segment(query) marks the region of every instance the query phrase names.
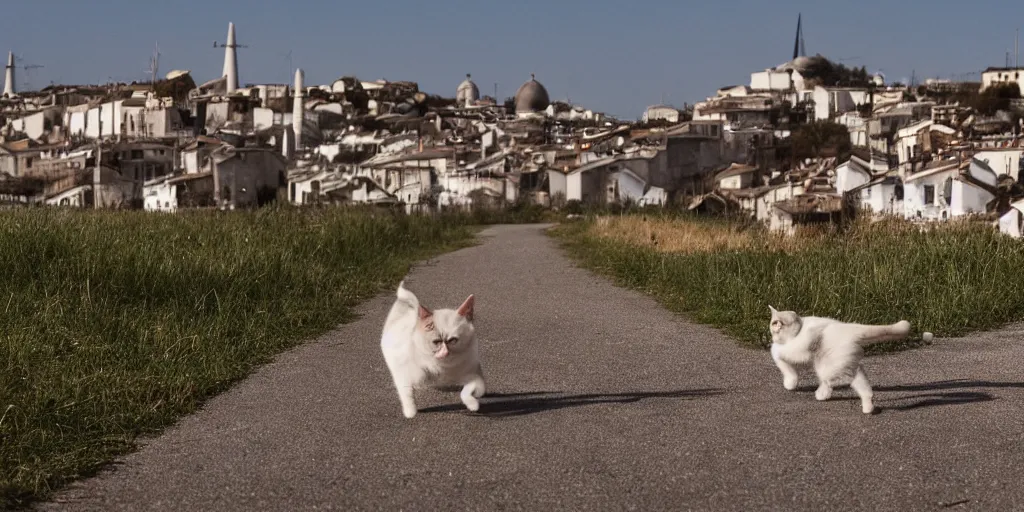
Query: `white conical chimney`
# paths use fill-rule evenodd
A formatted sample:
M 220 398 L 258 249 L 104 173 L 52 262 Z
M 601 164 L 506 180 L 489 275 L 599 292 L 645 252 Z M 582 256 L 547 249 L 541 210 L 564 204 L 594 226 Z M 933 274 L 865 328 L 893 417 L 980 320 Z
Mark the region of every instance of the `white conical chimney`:
M 227 76 L 227 93 L 233 93 L 238 87 L 238 73 L 236 47 L 236 39 L 235 28 L 233 22 L 229 22 L 227 41 L 225 45 L 225 52 L 223 72 L 222 76 Z
M 304 115 L 304 75 L 302 69 L 296 69 L 295 76 L 293 108 L 292 122 L 295 140 L 295 148 L 300 149 L 303 147 L 302 138 Z
M 5 81 L 3 93 L 5 96 L 12 97 L 15 95 L 15 86 L 14 57 L 13 52 L 9 52 L 8 60 L 6 66 Z

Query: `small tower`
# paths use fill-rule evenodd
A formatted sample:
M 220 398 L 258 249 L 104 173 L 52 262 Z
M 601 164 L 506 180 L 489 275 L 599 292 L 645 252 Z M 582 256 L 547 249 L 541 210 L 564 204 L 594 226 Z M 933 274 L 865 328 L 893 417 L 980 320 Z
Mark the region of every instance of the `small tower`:
M 236 50 L 237 46 L 235 28 L 233 22 L 229 22 L 227 41 L 225 45 L 225 52 L 223 70 L 222 76 L 227 77 L 226 89 L 229 94 L 234 92 L 238 87 L 238 76 L 237 55 Z
M 304 118 L 304 75 L 302 69 L 296 69 L 295 76 L 292 122 L 294 134 L 295 148 L 299 149 L 303 147 L 302 142 L 302 137 Z
M 7 97 L 14 97 L 16 93 L 15 84 L 15 69 L 14 56 L 13 52 L 9 52 L 5 73 L 5 82 L 3 91 L 3 95 Z
M 456 103 L 461 107 L 469 107 L 475 104 L 479 99 L 479 90 L 475 83 L 471 79 L 471 75 L 467 74 L 465 80 L 458 86 L 456 94 Z

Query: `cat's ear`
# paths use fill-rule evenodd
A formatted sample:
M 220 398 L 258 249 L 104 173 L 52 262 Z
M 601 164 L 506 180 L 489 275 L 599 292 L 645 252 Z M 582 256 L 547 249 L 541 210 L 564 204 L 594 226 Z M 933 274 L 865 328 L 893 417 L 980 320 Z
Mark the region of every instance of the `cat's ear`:
M 419 319 L 424 320 L 432 316 L 432 312 L 424 306 L 420 305 L 419 308 Z
M 768 306 L 773 316 L 777 314 L 779 312 L 772 306 L 770 305 Z
M 473 320 L 474 310 L 474 295 L 471 295 L 458 307 L 457 312 L 459 315 L 464 317 L 471 321 Z

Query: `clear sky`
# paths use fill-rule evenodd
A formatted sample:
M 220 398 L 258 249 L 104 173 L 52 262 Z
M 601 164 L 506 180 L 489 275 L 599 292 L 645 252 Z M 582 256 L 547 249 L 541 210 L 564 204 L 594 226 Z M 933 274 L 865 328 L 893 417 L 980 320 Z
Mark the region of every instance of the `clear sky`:
M 554 99 L 565 99 L 627 119 L 637 119 L 648 104 L 697 102 L 724 85 L 749 83 L 749 73 L 779 64 L 791 58 L 797 13 L 803 14 L 806 51 L 885 73 L 889 80 L 950 76 L 1004 65 L 1007 49 L 1013 58 L 1015 29 L 1024 25 L 1024 13 L 1005 0 L 903 2 L 887 1 L 769 0 L 698 1 L 516 0 L 358 1 L 320 0 L 180 0 L 159 2 L 116 0 L 6 0 L 0 8 L 0 47 L 43 69 L 17 69 L 19 86 L 28 79 L 34 88 L 56 83 L 96 83 L 145 79 L 155 44 L 160 44 L 160 75 L 174 69 L 189 69 L 198 83 L 219 76 L 224 51 L 212 44 L 224 42 L 228 21 L 235 22 L 240 45 L 238 60 L 241 83 L 291 82 L 289 62 L 305 70 L 307 84 L 328 83 L 345 74 L 365 79 L 414 80 L 425 91 L 453 96 L 458 83 L 470 72 L 483 94 L 493 94 L 497 82 L 499 101 L 511 95 L 533 72 Z

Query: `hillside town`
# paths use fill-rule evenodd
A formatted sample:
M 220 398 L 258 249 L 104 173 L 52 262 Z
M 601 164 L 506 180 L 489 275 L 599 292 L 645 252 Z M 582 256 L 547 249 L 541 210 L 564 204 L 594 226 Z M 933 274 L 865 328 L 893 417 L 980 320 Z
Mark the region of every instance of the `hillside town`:
M 706 214 L 746 214 L 774 229 L 789 232 L 801 224 L 831 222 L 850 211 L 927 222 L 972 216 L 995 222 L 1003 232 L 1019 238 L 1024 230 L 1024 161 L 1020 141 L 1024 103 L 1018 83 L 1023 68 L 1009 62 L 964 79 L 902 84 L 804 52 L 799 22 L 791 60 L 750 73 L 750 83 L 724 86 L 693 106 L 652 105 L 635 121 L 624 121 L 569 102 L 553 101 L 539 78 L 532 75 L 505 101 L 482 94 L 470 74 L 454 78 L 451 96 L 427 94 L 413 81 L 372 80 L 345 75 L 328 84 L 306 85 L 302 69 L 295 70 L 294 84 L 240 84 L 235 26 L 228 25 L 222 76 L 197 85 L 187 69 L 159 75 L 155 56 L 151 81 L 97 85 L 52 85 L 33 92 L 17 90 L 15 55 L 8 55 L 0 114 L 0 203 L 9 206 L 46 205 L 83 208 L 130 208 L 169 212 L 192 208 L 248 209 L 280 200 L 296 205 L 363 203 L 399 205 L 410 211 L 529 202 L 559 209 L 571 203 L 672 206 Z

